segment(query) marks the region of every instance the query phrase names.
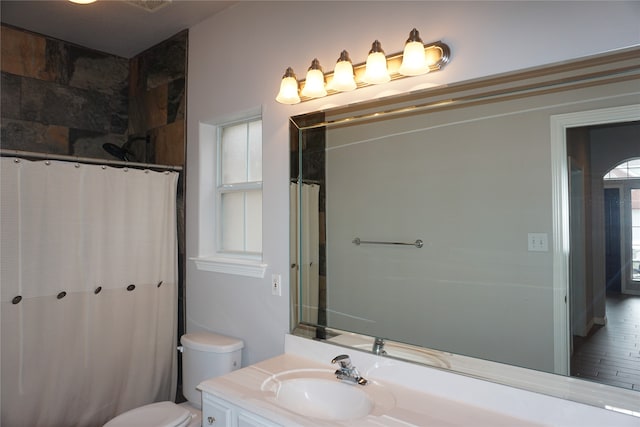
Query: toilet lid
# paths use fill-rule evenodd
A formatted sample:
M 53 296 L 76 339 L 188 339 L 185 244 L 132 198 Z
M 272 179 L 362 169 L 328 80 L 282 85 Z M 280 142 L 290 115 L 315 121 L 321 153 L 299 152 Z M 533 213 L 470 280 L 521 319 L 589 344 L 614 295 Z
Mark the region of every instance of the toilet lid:
M 130 410 L 118 416 L 107 423 L 103 427 L 129 427 L 134 426 L 141 427 L 145 426 L 152 427 L 180 427 L 187 426 L 191 419 L 191 413 L 186 409 L 171 402 L 167 401 L 150 404 Z

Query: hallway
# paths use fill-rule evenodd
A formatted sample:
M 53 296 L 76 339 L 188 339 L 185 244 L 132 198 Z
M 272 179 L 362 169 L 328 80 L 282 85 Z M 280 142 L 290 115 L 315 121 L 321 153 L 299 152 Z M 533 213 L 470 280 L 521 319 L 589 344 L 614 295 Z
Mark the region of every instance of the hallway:
M 595 326 L 589 336 L 585 338 L 574 336 L 574 353 L 571 360 L 571 375 L 593 381 L 618 387 L 640 391 L 640 296 L 636 296 L 617 294 L 608 294 L 606 306 L 607 326 Z

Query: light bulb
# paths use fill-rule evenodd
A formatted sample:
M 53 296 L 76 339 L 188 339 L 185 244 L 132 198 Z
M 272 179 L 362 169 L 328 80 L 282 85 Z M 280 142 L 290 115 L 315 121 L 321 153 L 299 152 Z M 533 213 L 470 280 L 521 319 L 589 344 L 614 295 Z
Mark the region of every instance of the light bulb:
M 322 97 L 327 95 L 325 87 L 324 75 L 321 68 L 318 60 L 314 59 L 310 67 L 309 68 L 306 76 L 304 88 L 302 90 L 301 94 L 306 97 L 313 98 Z
M 418 31 L 414 28 L 411 32 L 409 37 L 406 42 L 403 54 L 403 58 L 399 73 L 406 76 L 415 76 L 428 73 L 429 71 L 429 66 L 426 59 L 424 44 L 420 38 Z
M 355 81 L 353 67 L 352 63 L 346 50 L 343 50 L 336 64 L 333 75 L 333 79 L 330 85 L 330 89 L 341 92 L 342 91 L 350 91 L 356 89 L 357 85 Z
M 283 104 L 296 104 L 300 102 L 300 98 L 298 92 L 299 87 L 298 82 L 292 68 L 288 67 L 282 79 L 279 92 L 276 98 L 276 101 Z
M 366 65 L 365 74 L 363 78 L 363 82 L 370 84 L 378 84 L 390 81 L 390 76 L 387 67 L 387 62 L 386 57 L 382 49 L 379 41 L 375 40 L 367 58 Z

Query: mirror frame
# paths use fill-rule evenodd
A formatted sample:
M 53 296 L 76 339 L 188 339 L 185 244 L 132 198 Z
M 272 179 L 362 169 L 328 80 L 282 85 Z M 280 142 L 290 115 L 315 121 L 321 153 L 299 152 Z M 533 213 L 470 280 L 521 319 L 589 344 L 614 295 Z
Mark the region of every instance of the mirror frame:
M 291 158 L 291 182 L 301 183 L 299 149 L 303 132 L 314 130 L 321 132 L 328 128 L 357 123 L 365 123 L 382 118 L 448 110 L 487 103 L 491 103 L 626 81 L 640 81 L 640 46 L 628 48 L 575 60 L 481 78 L 454 84 L 309 113 L 290 118 Z M 585 380 L 428 349 L 444 358 L 466 358 L 474 366 L 468 370 L 450 370 L 451 372 L 620 412 L 640 417 L 640 393 Z M 568 319 L 556 319 L 558 312 L 565 313 L 564 301 L 566 294 L 565 279 L 568 273 L 568 238 L 563 232 L 568 221 L 568 207 L 563 205 L 563 196 L 568 192 L 565 135 L 568 128 L 603 123 L 599 116 L 587 112 L 551 116 L 551 151 L 553 192 L 553 249 L 554 323 L 557 342 L 568 339 Z M 294 335 L 316 340 L 324 340 L 353 333 L 332 328 L 324 325 L 299 322 L 299 297 L 301 291 L 299 286 L 291 291 L 291 331 Z M 612 109 L 610 123 L 640 120 L 640 103 Z M 290 283 L 301 283 L 298 268 L 300 259 L 294 259 L 291 265 L 291 275 L 297 274 Z M 556 354 L 556 366 L 568 363 L 568 355 Z M 331 340 L 331 344 L 346 346 L 351 350 L 362 351 L 367 350 Z M 356 334 L 368 339 L 376 338 Z M 292 247 L 292 253 L 300 253 Z M 639 91 L 629 95 L 640 95 Z M 421 347 L 413 346 L 418 352 Z M 436 369 L 450 369 L 430 366 Z

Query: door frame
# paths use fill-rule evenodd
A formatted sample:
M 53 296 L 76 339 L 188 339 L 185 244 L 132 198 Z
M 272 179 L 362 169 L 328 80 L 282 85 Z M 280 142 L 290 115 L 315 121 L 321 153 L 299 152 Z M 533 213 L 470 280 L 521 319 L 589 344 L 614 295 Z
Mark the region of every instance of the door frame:
M 586 302 L 586 253 L 584 249 L 579 251 L 569 251 L 569 292 L 570 300 L 568 306 L 570 314 L 570 335 L 586 336 L 589 328 L 584 318 L 577 314 L 582 313 L 586 314 L 585 306 Z M 569 185 L 569 193 L 570 201 L 569 206 L 570 220 L 570 244 L 585 249 L 585 211 L 583 203 L 585 197 L 583 184 L 584 180 L 584 171 L 576 164 L 574 159 L 569 158 L 568 162 L 570 166 Z M 569 354 L 573 353 L 573 345 Z
M 640 120 L 640 104 L 555 115 L 550 116 L 551 146 L 552 211 L 552 234 L 554 329 L 554 372 L 559 374 L 568 375 L 570 364 L 570 345 L 571 337 L 569 311 L 569 253 L 570 247 L 569 233 L 570 229 L 569 214 L 569 175 L 570 168 L 567 152 L 567 130 L 571 128 Z

